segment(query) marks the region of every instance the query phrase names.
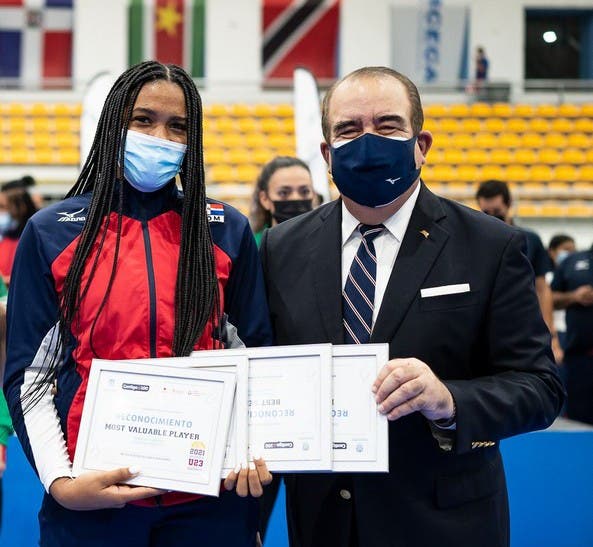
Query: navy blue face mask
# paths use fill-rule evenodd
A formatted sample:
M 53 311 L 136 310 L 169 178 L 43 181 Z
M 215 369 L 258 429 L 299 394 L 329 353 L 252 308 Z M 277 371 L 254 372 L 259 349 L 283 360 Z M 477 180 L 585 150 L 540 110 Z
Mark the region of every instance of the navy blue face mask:
M 416 167 L 414 152 L 417 137 L 405 140 L 367 133 L 351 141 L 330 148 L 333 179 L 340 193 L 361 205 L 372 207 L 387 206 L 408 190 L 419 177 L 421 169 Z

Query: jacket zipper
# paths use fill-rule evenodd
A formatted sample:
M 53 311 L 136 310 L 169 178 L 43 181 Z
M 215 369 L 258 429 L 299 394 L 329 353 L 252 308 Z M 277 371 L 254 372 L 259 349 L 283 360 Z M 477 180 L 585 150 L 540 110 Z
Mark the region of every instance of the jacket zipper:
M 147 220 L 142 220 L 142 227 L 145 251 L 146 258 L 149 289 L 150 319 L 149 329 L 150 347 L 150 358 L 157 358 L 156 343 L 157 326 L 156 323 L 156 292 L 154 272 L 150 237 Z

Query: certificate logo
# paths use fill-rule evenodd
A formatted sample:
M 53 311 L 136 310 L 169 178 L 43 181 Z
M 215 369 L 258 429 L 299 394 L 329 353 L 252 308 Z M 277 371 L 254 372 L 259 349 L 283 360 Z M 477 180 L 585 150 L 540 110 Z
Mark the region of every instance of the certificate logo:
M 187 466 L 188 469 L 199 470 L 203 468 L 204 466 L 206 455 L 206 444 L 202 441 L 193 441 L 189 450 Z

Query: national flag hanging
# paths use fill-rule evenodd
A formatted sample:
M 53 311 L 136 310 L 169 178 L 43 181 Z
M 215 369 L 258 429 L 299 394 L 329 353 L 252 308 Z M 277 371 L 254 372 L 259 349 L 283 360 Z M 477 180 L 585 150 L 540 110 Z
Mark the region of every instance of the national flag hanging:
M 72 75 L 72 52 L 73 0 L 0 0 L 0 79 L 10 86 L 20 87 L 63 86 L 68 85 Z
M 263 0 L 263 48 L 262 57 L 264 77 L 270 84 L 272 80 L 285 79 L 288 86 L 292 83 L 293 70 L 299 67 L 307 68 L 317 80 L 334 80 L 338 74 L 338 41 L 340 0 Z
M 204 77 L 205 17 L 205 0 L 130 0 L 129 9 L 129 64 L 133 65 L 144 60 L 154 59 L 164 63 L 173 63 L 183 66 L 193 77 Z

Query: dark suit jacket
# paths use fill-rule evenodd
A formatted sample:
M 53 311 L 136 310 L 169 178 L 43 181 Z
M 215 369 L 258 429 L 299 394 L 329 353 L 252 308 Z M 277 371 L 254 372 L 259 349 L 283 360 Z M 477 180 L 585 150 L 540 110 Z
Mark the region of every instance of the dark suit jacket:
M 560 411 L 564 391 L 554 370 L 548 331 L 541 317 L 530 266 L 522 251 L 525 237 L 498 220 L 434 195 L 423 184 L 391 275 L 370 342 L 389 342 L 391 357 L 415 357 L 427 363 L 450 389 L 457 405 L 457 430 L 451 434 L 455 442 L 451 452 L 441 449 L 428 422 L 419 412 L 389 423 L 390 474 L 305 474 L 286 477 L 288 524 L 292 547 L 348 547 L 352 531 L 358 534 L 361 547 L 420 546 L 503 546 L 509 543 L 508 501 L 498 440 L 517 434 L 549 426 Z M 343 343 L 341 296 L 341 204 L 338 200 L 278 226 L 264 234 L 261 247 L 272 319 L 277 344 Z M 420 289 L 469 282 L 470 292 L 421 299 Z

